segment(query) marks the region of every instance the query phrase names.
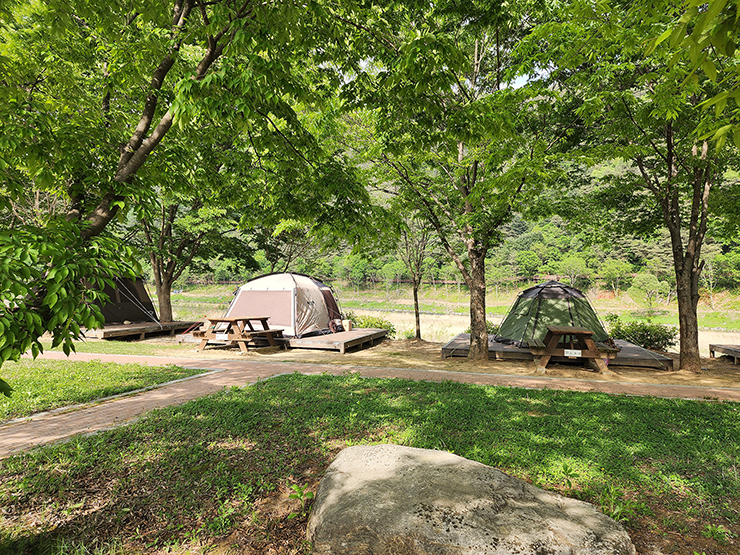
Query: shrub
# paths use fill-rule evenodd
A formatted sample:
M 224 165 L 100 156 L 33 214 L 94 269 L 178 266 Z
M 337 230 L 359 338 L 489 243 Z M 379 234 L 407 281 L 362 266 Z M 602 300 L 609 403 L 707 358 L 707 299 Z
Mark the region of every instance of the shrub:
M 392 338 L 396 338 L 396 330 L 394 325 L 389 321 L 377 316 L 367 316 L 357 315 L 351 311 L 346 311 L 343 316 L 343 319 L 351 320 L 353 327 L 362 328 L 376 328 L 388 330 L 388 337 Z
M 487 331 L 489 335 L 494 335 L 498 334 L 500 327 L 498 324 L 495 324 L 489 321 L 486 321 L 486 325 Z M 464 333 L 471 333 L 471 329 L 469 326 L 465 331 Z
M 667 325 L 639 322 L 622 322 L 617 315 L 609 313 L 606 317 L 609 327 L 610 336 L 614 339 L 621 339 L 650 350 L 663 351 L 677 344 L 678 331 L 676 327 Z
M 416 330 L 414 329 L 407 329 L 401 334 L 403 338 L 404 339 L 411 340 L 416 339 Z

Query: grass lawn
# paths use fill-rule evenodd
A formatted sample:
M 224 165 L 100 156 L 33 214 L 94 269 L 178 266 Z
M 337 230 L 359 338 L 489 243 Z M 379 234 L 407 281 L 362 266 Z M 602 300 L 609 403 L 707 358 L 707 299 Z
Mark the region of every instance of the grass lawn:
M 183 351 L 193 352 L 198 344 L 181 344 L 171 341 L 140 341 L 137 336 L 137 340 L 101 340 L 93 339 L 85 341 L 79 341 L 75 342 L 75 351 L 81 353 L 116 354 L 127 355 L 145 355 L 176 356 Z M 51 351 L 62 352 L 62 346 L 51 348 L 51 341 L 42 341 L 45 351 Z
M 64 406 L 73 405 L 150 386 L 204 372 L 203 370 L 185 369 L 173 366 L 153 367 L 135 364 L 110 364 L 97 361 L 82 362 L 22 359 L 16 363 L 9 361 L 2 365 L 2 376 L 15 390 L 10 398 L 0 396 L 0 421 L 29 415 L 38 412 Z
M 593 502 L 609 515 L 624 523 L 641 553 L 738 553 L 732 543 L 739 532 L 738 511 L 740 507 L 740 404 L 687 401 L 489 387 L 448 382 L 432 383 L 391 379 L 361 379 L 357 375 L 308 377 L 296 375 L 283 376 L 245 388 L 235 388 L 176 407 L 155 411 L 129 426 L 0 461 L 0 554 L 49 553 L 59 555 L 176 552 L 204 545 L 236 548 L 237 552 L 310 553 L 305 541 L 306 515 L 288 520 L 287 514 L 300 511 L 298 501 L 288 499 L 289 485 L 308 486 L 313 492 L 321 474 L 341 447 L 386 442 L 445 450 L 498 468 L 542 487 Z

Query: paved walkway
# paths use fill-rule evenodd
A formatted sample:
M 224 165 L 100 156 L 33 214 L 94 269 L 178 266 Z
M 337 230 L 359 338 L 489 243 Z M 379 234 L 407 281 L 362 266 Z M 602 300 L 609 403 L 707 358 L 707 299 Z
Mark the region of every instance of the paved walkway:
M 241 386 L 278 375 L 297 372 L 307 375 L 326 373 L 336 376 L 348 371 L 357 372 L 364 377 L 400 378 L 423 381 L 442 381 L 447 380 L 468 383 L 540 389 L 549 389 L 674 398 L 740 401 L 740 388 L 716 388 L 673 385 L 621 383 L 558 378 L 502 375 L 425 370 L 254 361 L 182 359 L 165 357 L 75 353 L 68 358 L 79 361 L 98 360 L 105 362 L 146 364 L 159 366 L 169 364 L 185 367 L 210 370 L 205 374 L 173 382 L 152 389 L 75 407 L 61 409 L 0 425 L 0 459 L 42 445 L 68 439 L 77 434 L 87 435 L 115 427 L 136 419 L 149 410 L 181 403 L 216 392 L 225 387 Z M 67 359 L 63 353 L 48 352 L 40 356 L 49 359 Z

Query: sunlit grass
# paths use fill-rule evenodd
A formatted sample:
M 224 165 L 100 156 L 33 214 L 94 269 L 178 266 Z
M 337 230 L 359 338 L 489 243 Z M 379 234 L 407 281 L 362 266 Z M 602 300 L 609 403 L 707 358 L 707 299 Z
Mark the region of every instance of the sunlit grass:
M 187 369 L 172 366 L 154 367 L 135 364 L 111 364 L 98 361 L 86 362 L 76 362 L 65 360 L 22 359 L 18 362 L 6 362 L 2 367 L 2 376 L 14 389 L 11 398 L 0 396 L 0 421 L 16 417 L 27 416 L 34 413 L 64 406 L 73 405 L 150 386 L 204 372 L 203 370 Z
M 737 470 L 740 453 L 740 405 L 614 396 L 600 394 L 510 389 L 447 382 L 433 383 L 363 378 L 353 374 L 340 377 L 290 375 L 240 389 L 236 388 L 173 408 L 158 410 L 131 426 L 0 461 L 0 500 L 5 512 L 0 528 L 0 553 L 37 552 L 60 541 L 107 542 L 126 541 L 160 548 L 172 542 L 214 541 L 252 517 L 256 501 L 288 483 L 313 483 L 339 448 L 356 444 L 393 443 L 448 451 L 493 466 L 545 488 L 588 500 L 630 527 L 644 527 L 668 513 L 688 533 L 700 533 L 702 523 L 713 522 L 737 533 L 736 505 L 740 499 L 740 481 Z

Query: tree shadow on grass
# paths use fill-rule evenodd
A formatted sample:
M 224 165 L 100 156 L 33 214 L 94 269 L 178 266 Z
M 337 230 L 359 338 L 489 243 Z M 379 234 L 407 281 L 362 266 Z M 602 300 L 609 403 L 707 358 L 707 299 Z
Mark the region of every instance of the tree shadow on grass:
M 680 486 L 683 496 L 700 496 L 708 502 L 739 494 L 737 475 L 725 471 L 737 462 L 740 440 L 738 405 L 487 387 L 449 382 L 432 383 L 390 379 L 364 379 L 357 376 L 281 376 L 251 387 L 226 391 L 173 408 L 154 411 L 140 421 L 112 431 L 50 447 L 0 462 L 0 492 L 4 513 L 0 534 L 0 555 L 54 552 L 50 547 L 62 539 L 81 543 L 127 541 L 142 547 L 196 539 L 213 540 L 250 519 L 257 501 L 289 483 L 306 484 L 328 465 L 341 447 L 362 443 L 397 443 L 417 447 L 447 450 L 541 484 L 559 484 L 568 477 L 562 465 L 574 468 L 582 488 L 614 483 L 625 489 L 667 491 Z

